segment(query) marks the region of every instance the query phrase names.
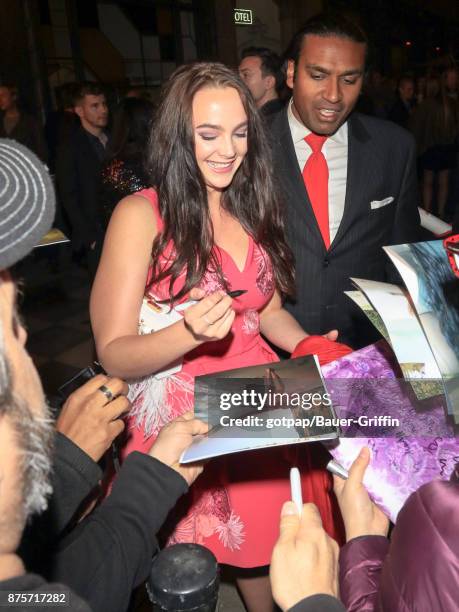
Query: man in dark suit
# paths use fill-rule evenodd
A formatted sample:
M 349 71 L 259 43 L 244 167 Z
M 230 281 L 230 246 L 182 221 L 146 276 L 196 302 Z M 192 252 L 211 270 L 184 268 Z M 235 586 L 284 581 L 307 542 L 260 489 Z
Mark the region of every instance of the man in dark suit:
M 56 164 L 56 177 L 59 198 L 71 224 L 71 237 L 73 251 L 86 257 L 91 277 L 94 276 L 103 237 L 101 214 L 98 198 L 98 188 L 101 166 L 106 156 L 108 111 L 105 95 L 100 85 L 91 82 L 82 84 L 75 92 L 74 107 L 75 113 L 79 118 L 81 124 L 59 143 Z
M 287 209 L 287 231 L 296 261 L 297 298 L 295 303 L 287 303 L 286 307 L 310 334 L 323 334 L 334 328 L 339 330 L 339 340 L 356 348 L 365 345 L 377 337 L 371 325 L 343 291 L 352 289 L 350 276 L 385 281 L 389 260 L 381 248 L 385 245 L 416 240 L 419 218 L 417 209 L 416 158 L 414 141 L 408 133 L 392 123 L 352 112 L 361 91 L 368 41 L 359 27 L 343 18 L 330 16 L 320 16 L 310 21 L 294 39 L 288 53 L 287 84 L 294 94 L 286 109 L 275 116 L 272 125 L 275 171 L 281 186 Z
M 415 87 L 413 78 L 408 76 L 404 76 L 399 79 L 397 91 L 398 95 L 396 100 L 389 111 L 388 118 L 402 127 L 408 129 L 410 119 L 414 106 L 414 99 Z
M 269 116 L 274 113 L 279 111 L 283 108 L 284 103 L 279 96 L 279 92 L 283 86 L 283 76 L 281 68 L 282 63 L 280 57 L 274 52 L 267 48 L 261 47 L 248 47 L 242 51 L 240 63 L 238 69 L 240 77 L 244 80 L 252 95 L 260 112 L 265 116 Z

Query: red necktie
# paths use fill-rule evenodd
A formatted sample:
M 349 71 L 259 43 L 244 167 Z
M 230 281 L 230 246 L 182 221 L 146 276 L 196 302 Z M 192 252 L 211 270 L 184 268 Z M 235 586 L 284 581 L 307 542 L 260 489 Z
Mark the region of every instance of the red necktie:
M 321 150 L 327 136 L 323 136 L 312 133 L 305 137 L 305 140 L 312 150 L 303 170 L 303 178 L 322 237 L 326 247 L 328 249 L 330 245 L 329 220 L 328 207 L 328 181 L 329 175 L 327 162 Z

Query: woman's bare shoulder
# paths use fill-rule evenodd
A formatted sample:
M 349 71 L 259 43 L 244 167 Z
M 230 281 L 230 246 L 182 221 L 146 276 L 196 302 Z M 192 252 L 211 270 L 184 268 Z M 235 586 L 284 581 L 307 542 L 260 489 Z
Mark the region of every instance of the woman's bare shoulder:
M 144 195 L 136 194 L 132 194 L 122 199 L 117 205 L 114 210 L 111 218 L 110 225 L 123 226 L 124 224 L 140 226 L 144 225 L 150 230 L 156 231 L 157 225 L 154 204 L 149 198 Z

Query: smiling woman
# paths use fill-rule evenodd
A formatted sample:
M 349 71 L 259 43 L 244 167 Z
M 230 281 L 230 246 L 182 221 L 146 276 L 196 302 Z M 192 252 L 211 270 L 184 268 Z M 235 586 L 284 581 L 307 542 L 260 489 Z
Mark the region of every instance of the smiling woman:
M 196 161 L 205 182 L 208 193 L 216 192 L 219 200 L 218 192 L 230 185 L 247 152 L 247 117 L 238 92 L 232 88 L 219 89 L 215 88 L 206 88 L 197 92 L 193 101 L 193 120 Z
M 130 436 L 124 449 L 124 456 L 135 450 L 148 451 L 162 426 L 193 407 L 194 378 L 198 375 L 279 360 L 262 336 L 290 353 L 307 334 L 282 307 L 281 295 L 293 294 L 293 262 L 284 235 L 281 208 L 273 180 L 269 150 L 260 117 L 246 86 L 233 71 L 220 64 L 201 63 L 180 67 L 166 85 L 153 127 L 149 155 L 151 187 L 121 201 L 112 215 L 91 298 L 91 316 L 99 359 L 108 373 L 131 379 L 130 396 L 134 404 L 128 419 Z M 238 459 L 211 462 L 171 521 L 164 538 L 169 542 L 202 542 L 214 552 L 220 562 L 246 569 L 268 565 L 277 533 L 278 513 L 289 492 L 288 472 L 292 461 L 305 464 L 306 488 L 329 519 L 331 513 L 324 482 L 311 476 L 309 453 L 269 450 L 244 457 L 244 476 Z M 157 302 L 176 303 L 196 299 L 171 325 L 145 335 L 138 335 L 139 313 L 144 295 Z M 256 579 L 238 581 L 250 612 L 274 609 L 266 575 L 259 584 Z M 243 289 L 232 300 L 227 291 Z M 255 509 L 263 507 L 261 517 Z

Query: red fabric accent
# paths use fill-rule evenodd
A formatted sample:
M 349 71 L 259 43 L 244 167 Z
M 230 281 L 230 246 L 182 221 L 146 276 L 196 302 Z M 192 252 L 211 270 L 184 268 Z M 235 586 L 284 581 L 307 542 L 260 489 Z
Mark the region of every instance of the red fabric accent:
M 321 366 L 331 362 L 352 352 L 353 352 L 353 349 L 346 345 L 338 342 L 332 341 L 322 336 L 312 335 L 305 338 L 298 343 L 291 355 L 292 358 L 313 354 L 317 355 Z
M 443 240 L 443 245 L 446 250 L 448 259 L 452 270 L 455 276 L 459 279 L 459 268 L 456 261 L 459 255 L 459 234 L 455 234 L 448 237 Z
M 305 165 L 303 171 L 303 179 L 325 245 L 328 250 L 330 244 L 329 222 L 328 201 L 328 182 L 329 174 L 327 162 L 321 150 L 324 143 L 327 137 L 311 133 L 304 139 L 311 148 L 312 152 Z
M 345 542 L 345 530 L 341 514 L 336 497 L 333 492 L 333 477 L 325 467 L 332 457 L 326 448 L 320 443 L 305 444 L 307 455 L 307 463 L 308 469 L 306 473 L 307 477 L 302 479 L 302 491 L 304 504 L 311 501 L 316 505 L 320 513 L 324 529 L 341 547 Z

